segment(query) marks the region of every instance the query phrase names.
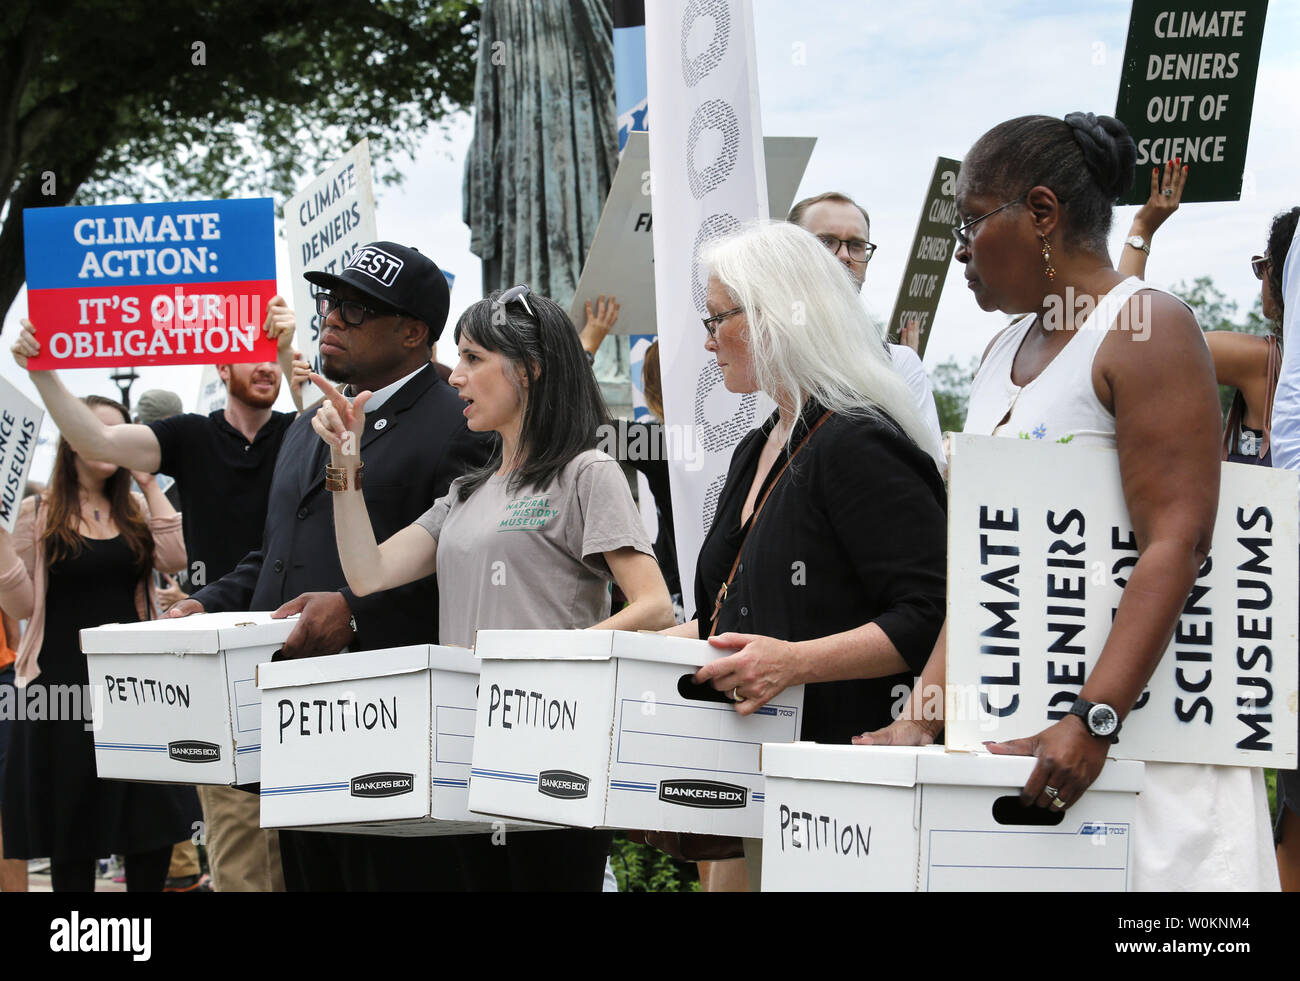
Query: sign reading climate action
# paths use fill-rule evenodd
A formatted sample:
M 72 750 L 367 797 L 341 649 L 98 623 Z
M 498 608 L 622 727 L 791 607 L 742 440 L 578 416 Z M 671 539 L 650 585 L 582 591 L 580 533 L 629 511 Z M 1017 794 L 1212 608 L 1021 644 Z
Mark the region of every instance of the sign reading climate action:
M 910 249 L 899 292 L 888 327 L 888 334 L 892 341 L 898 342 L 902 328 L 911 320 L 918 321 L 919 353 L 923 358 L 955 245 L 952 230 L 958 224 L 955 191 L 961 161 L 939 157 L 924 200 L 921 217 Z
M 1139 555 L 1122 492 L 1116 452 L 1107 449 L 955 434 L 949 500 L 949 606 L 946 735 L 948 749 L 975 750 L 985 741 L 1032 736 L 1066 715 L 1108 637 L 1114 614 Z M 1123 726 L 1110 755 L 1122 759 L 1295 768 L 1297 756 L 1297 482 L 1294 473 L 1231 463 L 1223 465 L 1212 549 L 1191 590 L 1169 646 Z
M 1204 2 L 1169 3 L 1165 0 L 1134 0 L 1115 115 L 1126 125 L 1137 145 L 1138 180 L 1120 204 L 1142 204 L 1149 196 L 1148 168 L 1178 157 L 1193 166 L 1184 201 L 1240 200 L 1258 66 L 1268 0 L 1243 0 L 1228 7 Z
M 275 293 L 273 206 L 270 198 L 154 204 L 25 209 L 24 226 L 29 314 L 42 345 L 41 354 L 28 363 L 38 369 L 275 361 L 277 345 L 262 334 L 266 305 Z
M 0 526 L 12 534 L 17 521 L 18 512 L 32 463 L 44 414 L 43 410 L 20 392 L 6 379 L 0 377 Z

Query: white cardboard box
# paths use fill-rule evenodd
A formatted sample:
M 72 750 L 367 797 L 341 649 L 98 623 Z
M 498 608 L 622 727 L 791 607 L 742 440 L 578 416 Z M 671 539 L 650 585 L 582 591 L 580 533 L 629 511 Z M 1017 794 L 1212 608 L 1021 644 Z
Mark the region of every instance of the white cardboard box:
M 81 647 L 87 657 L 90 683 L 104 688 L 94 734 L 97 772 L 101 778 L 216 785 L 256 783 L 259 779 L 260 704 L 255 687 L 256 664 L 270 660 L 296 625 L 296 618 L 272 620 L 269 613 L 202 613 L 184 618 L 107 625 L 81 630 Z
M 691 675 L 720 653 L 703 641 L 619 631 L 482 631 L 477 634 L 476 651 L 482 662 L 469 803 L 474 812 L 564 825 L 692 832 L 756 837 L 761 833 L 764 792 L 760 763 L 761 744 L 797 740 L 803 713 L 803 686 L 786 690 L 752 716 L 741 716 L 709 686 L 692 686 Z
M 421 645 L 264 664 L 258 673 L 264 732 L 261 797 L 261 826 L 271 828 L 299 828 L 390 835 L 424 835 L 493 832 L 492 819 L 470 814 L 467 805 L 479 664 L 472 651 L 461 648 Z
M 1064 813 L 1019 806 L 1019 793 L 1037 761 L 1033 758 L 945 752 L 943 747 L 862 747 L 803 744 L 763 746 L 767 793 L 763 839 L 762 887 L 764 891 L 1128 891 L 1134 860 L 1133 824 L 1144 768 L 1141 762 L 1109 760 L 1088 792 Z M 1025 818 L 1055 821 L 1049 825 L 1024 824 Z

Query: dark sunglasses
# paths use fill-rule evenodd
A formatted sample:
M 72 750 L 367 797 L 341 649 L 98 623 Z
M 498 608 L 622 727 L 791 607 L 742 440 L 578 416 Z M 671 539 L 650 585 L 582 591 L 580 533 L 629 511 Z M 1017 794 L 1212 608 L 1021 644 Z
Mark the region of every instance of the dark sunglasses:
M 1251 267 L 1255 278 L 1261 281 L 1265 278 L 1270 261 L 1270 257 L 1267 254 L 1262 256 L 1254 256 L 1251 260 Z
M 536 317 L 526 299 L 532 292 L 528 285 L 520 284 L 503 291 L 494 301 L 495 305 L 503 306 L 514 301 L 519 301 L 530 317 Z

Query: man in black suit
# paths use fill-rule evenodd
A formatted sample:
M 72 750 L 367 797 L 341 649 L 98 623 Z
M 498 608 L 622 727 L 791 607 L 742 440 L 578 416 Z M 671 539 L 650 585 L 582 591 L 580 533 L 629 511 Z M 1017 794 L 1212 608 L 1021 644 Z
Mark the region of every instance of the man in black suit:
M 415 250 L 385 241 L 361 247 L 339 275 L 311 271 L 305 277 L 324 291 L 317 294 L 317 312 L 324 318 L 320 349 L 323 373 L 333 381 L 348 383 L 350 394 L 372 390 L 362 444 L 366 457 L 363 492 L 379 542 L 412 522 L 446 492 L 452 480 L 487 460 L 489 441 L 466 428 L 461 400 L 430 364 L 431 347 L 445 325 L 450 299 L 445 277 L 433 262 Z M 299 622 L 283 646 L 283 657 L 292 658 L 437 642 L 437 585 L 434 576 L 371 596 L 357 597 L 347 587 L 335 543 L 331 495 L 323 485 L 330 452 L 311 427 L 311 409 L 297 419 L 285 435 L 272 479 L 262 546 L 246 556 L 232 572 L 173 607 L 168 616 L 221 611 L 274 610 L 277 617 L 299 614 Z M 393 839 L 313 833 L 281 835 L 287 888 L 324 889 L 456 887 L 453 856 L 443 856 L 434 839 Z

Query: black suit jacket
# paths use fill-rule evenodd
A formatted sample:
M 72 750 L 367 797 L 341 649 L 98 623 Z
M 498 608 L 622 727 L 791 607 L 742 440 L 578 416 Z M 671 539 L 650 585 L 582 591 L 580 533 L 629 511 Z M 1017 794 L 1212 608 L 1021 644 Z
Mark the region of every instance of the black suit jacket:
M 232 572 L 193 595 L 209 611 L 270 611 L 306 592 L 342 590 L 357 622 L 357 635 L 350 648 L 358 650 L 438 642 L 438 597 L 435 576 L 360 598 L 347 589 L 336 546 L 331 493 L 324 489 L 324 471 L 329 449 L 312 428 L 310 411 L 297 418 L 285 435 L 272 478 L 262 548 L 249 553 Z M 452 480 L 487 461 L 491 444 L 487 435 L 469 432 L 462 414 L 463 402 L 429 364 L 395 393 L 377 412 L 367 414 L 360 450 L 364 466 L 362 491 L 378 543 L 410 524 L 446 492 Z

